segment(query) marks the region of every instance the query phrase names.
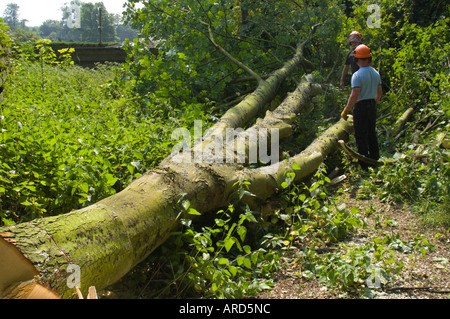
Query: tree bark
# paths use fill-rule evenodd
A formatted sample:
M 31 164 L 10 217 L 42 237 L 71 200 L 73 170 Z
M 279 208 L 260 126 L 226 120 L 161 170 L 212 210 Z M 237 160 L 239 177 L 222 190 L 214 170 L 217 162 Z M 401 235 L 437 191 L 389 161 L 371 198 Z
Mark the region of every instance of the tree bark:
M 397 140 L 397 136 L 403 128 L 406 123 L 412 115 L 414 113 L 414 109 L 413 107 L 409 107 L 396 122 L 392 131 L 391 132 L 391 136 L 394 136 Z
M 360 161 L 364 162 L 370 165 L 375 167 L 384 165 L 384 162 L 377 160 L 372 159 L 361 154 L 347 146 L 343 140 L 338 141 L 341 147 L 344 151 L 345 152 L 353 158 Z
M 318 138 L 303 152 L 287 160 L 255 169 L 245 168 L 241 163 L 212 163 L 205 161 L 198 163 L 191 161 L 194 152 L 185 152 L 169 156 L 156 168 L 130 184 L 125 190 L 88 207 L 63 215 L 39 219 L 13 226 L 0 228 L 0 298 L 77 298 L 75 286 L 79 277 L 80 290 L 84 296 L 92 285 L 100 290 L 116 282 L 137 264 L 143 260 L 167 239 L 183 211 L 180 202 L 182 198 L 190 201 L 192 207 L 201 212 L 210 212 L 227 206 L 236 181 L 245 179 L 251 182 L 251 192 L 257 196 L 257 200 L 263 200 L 276 192 L 284 181 L 286 172 L 295 171 L 297 182 L 314 172 L 328 155 L 339 146 L 338 140 L 347 140 L 352 128 L 351 122 L 341 120 Z M 217 136 L 225 133 L 227 127 L 239 127 L 247 122 L 259 112 L 275 93 L 280 81 L 293 71 L 301 60 L 301 55 L 297 56 L 261 85 L 249 99 L 232 109 L 206 134 L 204 139 L 195 145 L 192 151 L 218 144 Z M 268 112 L 265 118 L 254 125 L 262 128 L 273 126 L 282 127 L 283 137 L 291 134 L 289 127 L 298 112 L 308 104 L 311 97 L 319 92 L 307 77 L 302 81 L 297 90 L 273 112 Z M 301 169 L 296 171 L 292 167 L 294 161 Z
M 209 132 L 204 139 L 206 143 L 212 142 L 214 135 L 220 135 L 225 136 L 227 128 L 233 128 L 244 127 L 246 123 L 253 119 L 263 110 L 264 106 L 268 103 L 275 97 L 277 90 L 282 82 L 300 66 L 305 61 L 303 57 L 303 49 L 306 41 L 298 46 L 296 53 L 291 60 L 287 62 L 279 69 L 272 74 L 268 79 L 261 81 L 255 91 L 234 107 L 228 110 L 214 126 L 209 131 Z

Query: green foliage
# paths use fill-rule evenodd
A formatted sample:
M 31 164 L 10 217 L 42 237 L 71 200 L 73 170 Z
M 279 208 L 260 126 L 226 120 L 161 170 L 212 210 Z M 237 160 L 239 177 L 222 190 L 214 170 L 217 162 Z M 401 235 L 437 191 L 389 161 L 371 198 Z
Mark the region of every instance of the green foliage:
M 10 30 L 8 26 L 4 23 L 0 17 L 0 86 L 2 89 L 7 81 L 8 76 L 11 71 L 11 63 L 10 58 L 11 54 L 11 50 L 13 43 L 10 37 Z
M 60 66 L 64 68 L 75 64 L 72 60 L 71 55 L 75 50 L 66 48 L 58 50 L 58 55 L 54 52 L 53 48 L 49 46 L 51 42 L 50 40 L 37 40 L 34 51 L 35 53 L 30 56 L 35 59 L 40 62 L 41 68 L 41 77 L 42 81 L 41 88 L 43 91 L 46 83 L 46 78 L 44 69 L 44 65 L 56 65 Z M 27 58 L 26 54 L 24 57 Z
M 1 164 L 1 189 L 2 193 L 1 208 L 4 218 L 18 222 L 42 216 L 67 212 L 113 192 L 113 182 L 104 180 L 114 169 L 108 159 L 107 146 L 103 149 L 95 146 L 95 132 L 92 128 L 105 121 L 92 125 L 94 119 L 88 112 L 100 111 L 101 98 L 98 80 L 107 74 L 95 79 L 81 69 L 61 69 L 45 64 L 22 62 L 18 68 L 9 89 L 5 95 L 6 101 L 1 110 L 2 145 Z M 45 82 L 41 82 L 41 75 L 45 72 Z M 112 122 L 108 126 L 113 130 Z M 43 61 L 50 57 L 43 56 Z
M 185 229 L 182 237 L 178 237 L 178 243 L 184 241 L 183 245 L 188 244 L 191 250 L 186 256 L 184 267 L 188 267 L 188 273 L 184 279 L 200 296 L 220 298 L 240 298 L 253 296 L 265 289 L 269 289 L 272 284 L 270 275 L 277 266 L 278 253 L 263 248 L 253 249 L 248 242 L 247 233 L 251 223 L 257 223 L 254 213 L 247 208 L 244 212 L 240 213 L 237 220 L 232 216 L 235 211 L 234 205 L 230 205 L 226 211 L 218 211 L 212 227 L 201 227 L 201 230 L 195 230 L 190 219 L 182 220 Z
M 102 1 L 97 3 L 81 3 L 81 19 L 80 23 L 81 29 L 81 41 L 86 42 L 114 42 L 116 39 L 116 31 L 114 25 L 114 15 L 107 12 L 107 11 Z M 99 29 L 100 13 L 101 9 L 101 20 L 102 24 L 101 28 L 102 34 L 102 38 L 100 39 Z
M 320 70 L 325 72 L 330 70 L 336 62 L 336 40 L 339 36 L 343 19 L 342 8 L 338 1 L 313 1 L 313 5 L 306 6 L 292 1 L 243 1 L 239 3 L 233 0 L 229 0 L 217 2 L 209 0 L 195 1 L 144 1 L 144 7 L 137 9 L 131 0 L 128 5 L 127 17 L 141 32 L 141 38 L 127 44 L 131 57 L 129 65 L 138 93 L 148 101 L 170 98 L 170 104 L 178 107 L 187 101 L 204 104 L 210 108 L 210 102 L 219 103 L 227 98 L 238 97 L 256 86 L 252 81 L 235 81 L 248 76 L 211 44 L 208 27 L 212 30 L 214 41 L 238 60 L 262 76 L 266 75 L 277 69 L 290 57 L 294 55 L 296 47 L 310 35 L 312 26 L 322 24 L 305 50 L 307 57 L 320 66 Z M 301 75 L 295 74 L 282 89 L 281 96 L 291 89 Z M 154 45 L 158 51 L 158 55 L 150 48 Z
M 329 196 L 326 186 L 330 181 L 326 174 L 326 170 L 323 166 L 314 176 L 314 180 L 310 186 L 307 185 L 299 186 L 292 183 L 295 177 L 295 173 L 288 173 L 285 182 L 281 185 L 285 190 L 282 195 L 285 202 L 285 209 L 275 212 L 271 219 L 273 223 L 283 220 L 282 227 L 289 226 L 286 233 L 288 241 L 309 240 L 314 241 L 317 245 L 333 243 L 340 241 L 350 234 L 359 227 L 364 227 L 364 221 L 358 217 L 359 211 L 355 208 L 348 210 L 344 204 L 338 204 L 340 198 Z
M 405 25 L 399 32 L 398 37 L 403 39 L 401 43 L 401 49 L 396 52 L 390 50 L 389 53 L 394 57 L 392 65 L 392 72 L 390 76 L 391 82 L 393 87 L 398 89 L 396 96 L 389 96 L 390 100 L 394 101 L 400 105 L 410 105 L 414 106 L 416 110 L 422 113 L 440 112 L 447 113 L 450 110 L 449 103 L 447 98 L 450 93 L 450 88 L 448 80 L 448 53 L 450 49 L 448 30 L 448 25 L 450 17 L 426 28 L 419 28 L 415 25 Z
M 121 190 L 131 181 L 159 163 L 170 151 L 175 142 L 170 139 L 170 132 L 179 125 L 189 126 L 191 117 L 165 121 L 150 110 L 144 114 L 132 96 L 129 87 L 117 85 L 116 78 L 122 76 L 123 70 L 117 66 L 100 66 L 96 69 L 85 69 L 67 64 L 55 63 L 54 55 L 43 42 L 38 55 L 40 62 L 29 62 L 30 58 L 16 61 L 15 72 L 3 94 L 5 99 L 0 108 L 0 216 L 3 224 L 26 221 L 39 217 L 66 213 L 72 210 L 86 206 Z M 187 109 L 184 114 L 191 114 Z
M 190 206 L 190 202 L 181 197 L 179 203 L 184 217 L 180 222 L 180 229 L 172 234 L 171 238 L 146 260 L 145 265 L 155 265 L 160 270 L 154 274 L 152 289 L 143 290 L 141 294 L 147 298 L 190 298 L 194 297 L 209 298 L 241 298 L 254 296 L 264 290 L 269 289 L 272 285 L 272 273 L 278 267 L 279 253 L 267 243 L 267 239 L 263 238 L 265 243 L 261 246 L 254 231 L 261 227 L 261 221 L 259 213 L 250 210 L 248 206 L 241 201 L 244 194 L 248 194 L 248 183 L 244 181 L 239 186 L 237 199 L 228 205 L 228 209 L 218 211 L 212 218 L 200 216 L 200 213 Z M 205 219 L 210 221 L 205 226 Z M 144 282 L 149 279 L 143 277 Z
M 374 60 L 373 64 L 380 72 L 382 79 L 390 89 L 388 96 L 389 100 L 392 104 L 393 111 L 401 112 L 404 107 L 412 105 L 418 109 L 424 106 L 432 105 L 439 102 L 448 108 L 448 99 L 437 98 L 449 95 L 448 82 L 448 62 L 449 42 L 448 25 L 450 21 L 450 17 L 438 19 L 431 25 L 423 27 L 409 21 L 407 15 L 400 14 L 402 6 L 398 1 L 363 1 L 362 6 L 355 6 L 354 17 L 348 19 L 346 29 L 348 33 L 354 29 L 360 30 L 363 35 L 365 43 L 372 49 Z M 368 28 L 366 20 L 368 16 L 367 7 L 369 3 L 375 3 L 381 6 L 381 23 L 380 28 Z
M 396 153 L 394 157 L 396 160 L 393 164 L 384 166 L 378 169 L 378 171 L 373 173 L 373 178 L 377 181 L 382 180 L 381 184 L 368 181 L 364 183 L 362 191 L 376 194 L 382 199 L 387 202 L 408 203 L 429 222 L 441 224 L 450 224 L 450 218 L 449 202 L 450 194 L 450 172 L 449 163 L 450 161 L 449 152 L 434 146 L 430 146 L 423 150 L 418 154 L 413 145 L 409 145 L 409 147 L 405 147 L 405 153 Z
M 433 246 L 425 239 L 418 234 L 411 243 L 403 241 L 398 234 L 394 236 L 387 235 L 383 238 L 376 238 L 366 243 L 361 245 L 341 243 L 330 252 L 320 252 L 310 249 L 304 249 L 299 254 L 299 259 L 305 269 L 301 275 L 307 278 L 316 278 L 327 287 L 331 289 L 338 288 L 343 291 L 352 291 L 358 290 L 367 297 L 371 297 L 371 289 L 378 289 L 389 283 L 390 274 L 399 274 L 404 267 L 403 263 L 396 260 L 394 251 L 410 254 L 409 258 L 413 258 L 413 254 L 418 253 L 421 257 L 433 250 Z
M 423 255 L 434 248 L 426 239 L 419 235 L 412 241 L 408 242 L 402 240 L 398 235 L 394 236 L 387 235 L 383 238 L 376 238 L 363 245 L 348 244 L 342 241 L 362 227 L 366 227 L 363 214 L 356 208 L 349 209 L 343 204 L 338 204 L 342 199 L 329 195 L 326 186 L 330 182 L 326 175 L 326 170 L 323 166 L 315 175 L 315 180 L 309 185 L 298 186 L 292 183 L 294 173 L 287 174 L 283 187 L 282 196 L 284 200 L 283 208 L 263 217 L 258 213 L 250 210 L 246 204 L 240 201 L 248 191 L 248 183 L 244 181 L 240 184 L 237 201 L 230 204 L 227 209 L 218 211 L 211 225 L 195 226 L 200 214 L 186 201 L 180 198 L 180 203 L 187 218 L 181 220 L 182 228 L 178 231 L 146 261 L 145 265 L 151 265 L 159 270 L 152 278 L 142 277 L 142 284 L 153 282 L 153 290 L 144 288 L 140 296 L 153 297 L 173 297 L 240 298 L 253 296 L 272 286 L 272 272 L 280 266 L 281 260 L 286 259 L 301 265 L 301 276 L 308 279 L 316 278 L 330 289 L 338 289 L 370 295 L 372 290 L 389 283 L 390 275 L 399 273 L 405 265 L 395 259 L 394 252 Z M 162 282 L 161 286 L 156 284 Z
M 399 274 L 405 265 L 401 262 L 397 261 L 394 255 L 395 250 L 407 254 L 412 258 L 414 254 L 425 255 L 434 248 L 424 237 L 419 234 L 411 241 L 403 241 L 399 235 L 387 235 L 383 238 L 375 238 L 364 244 L 347 243 L 343 241 L 360 229 L 366 227 L 363 213 L 357 207 L 347 208 L 345 204 L 338 204 L 342 198 L 329 195 L 327 189 L 327 185 L 330 181 L 326 175 L 326 170 L 323 166 L 314 176 L 314 180 L 310 186 L 306 185 L 302 188 L 291 183 L 294 177 L 293 173 L 287 174 L 282 193 L 286 202 L 283 210 L 276 211 L 270 221 L 285 230 L 285 238 L 277 236 L 281 245 L 296 247 L 293 258 L 294 262 L 300 264 L 302 271 L 298 274 L 307 279 L 316 279 L 330 289 L 338 289 L 342 292 L 353 292 L 370 297 L 373 289 L 380 288 L 384 285 L 389 284 L 390 274 Z
M 125 80 L 130 80 L 136 93 L 140 98 L 143 109 L 157 107 L 161 117 L 167 118 L 168 117 L 181 118 L 190 110 L 197 110 L 201 111 L 196 114 L 198 120 L 204 119 L 202 115 L 203 111 L 208 104 L 202 103 L 202 93 L 191 91 L 187 83 L 193 79 L 198 80 L 198 74 L 190 69 L 187 63 L 185 54 L 180 53 L 163 57 L 159 55 L 155 56 L 149 48 L 146 54 L 142 58 L 129 63 L 124 66 L 127 72 L 137 75 L 137 79 L 131 78 Z M 136 38 L 133 44 L 129 44 L 129 48 L 135 52 L 141 51 L 142 47 Z

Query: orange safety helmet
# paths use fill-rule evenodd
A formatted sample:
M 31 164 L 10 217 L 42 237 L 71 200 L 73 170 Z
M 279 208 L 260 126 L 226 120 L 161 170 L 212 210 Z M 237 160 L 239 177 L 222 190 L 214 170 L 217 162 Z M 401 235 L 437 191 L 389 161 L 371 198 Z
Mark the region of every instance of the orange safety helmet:
M 362 39 L 363 39 L 361 34 L 357 31 L 352 31 L 354 32 L 351 32 L 348 38 L 348 43 L 355 42 L 362 43 Z
M 355 48 L 354 57 L 357 58 L 369 58 L 373 55 L 372 54 L 370 50 L 369 47 L 363 44 L 361 44 Z

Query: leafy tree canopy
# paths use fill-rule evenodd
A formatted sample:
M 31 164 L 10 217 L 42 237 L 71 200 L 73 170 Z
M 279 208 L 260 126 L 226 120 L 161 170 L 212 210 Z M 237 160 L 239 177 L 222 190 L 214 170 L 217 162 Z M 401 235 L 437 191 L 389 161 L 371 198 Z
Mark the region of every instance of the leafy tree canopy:
M 3 17 L 4 21 L 5 22 L 13 29 L 19 26 L 19 7 L 17 4 L 13 3 L 9 3 L 6 7 Z
M 339 1 L 327 1 L 317 0 L 305 2 L 288 0 L 277 1 L 231 0 L 214 1 L 210 0 L 175 1 L 160 0 L 156 1 L 143 1 L 142 6 L 136 6 L 136 1 L 129 1 L 126 16 L 135 28 L 141 30 L 141 41 L 136 40 L 128 46 L 135 58 L 129 66 L 135 76 L 137 89 L 141 95 L 146 95 L 149 103 L 162 99 L 169 100 L 171 105 L 181 105 L 187 101 L 202 103 L 209 101 L 218 101 L 231 96 L 238 97 L 254 87 L 254 82 L 243 82 L 248 76 L 240 67 L 223 56 L 218 47 L 222 48 L 243 64 L 262 77 L 280 67 L 287 59 L 293 55 L 297 46 L 311 35 L 313 27 L 316 26 L 314 36 L 305 48 L 306 56 L 325 73 L 331 70 L 336 62 L 339 45 L 339 40 L 342 36 L 345 17 L 342 13 L 345 8 Z M 170 87 L 164 88 L 156 83 L 171 82 Z M 155 56 L 151 46 L 158 48 L 160 54 Z M 298 80 L 301 74 L 296 74 L 292 80 Z

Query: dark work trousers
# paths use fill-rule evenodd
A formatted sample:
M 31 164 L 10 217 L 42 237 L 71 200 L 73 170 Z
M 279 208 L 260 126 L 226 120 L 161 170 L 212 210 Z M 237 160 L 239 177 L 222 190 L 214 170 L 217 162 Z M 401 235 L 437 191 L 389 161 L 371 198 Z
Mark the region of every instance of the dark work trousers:
M 358 150 L 360 154 L 375 160 L 379 160 L 379 149 L 376 131 L 376 113 L 377 106 L 375 100 L 362 100 L 356 104 L 353 112 L 354 130 L 355 138 Z M 360 166 L 366 171 L 369 165 L 361 161 L 359 161 Z

